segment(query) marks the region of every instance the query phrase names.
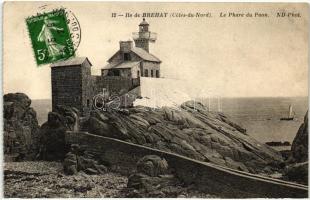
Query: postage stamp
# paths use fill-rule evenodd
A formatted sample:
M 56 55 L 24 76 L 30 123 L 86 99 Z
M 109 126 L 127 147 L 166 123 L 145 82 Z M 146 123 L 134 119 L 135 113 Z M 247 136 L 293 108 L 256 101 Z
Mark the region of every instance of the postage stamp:
M 65 12 L 66 17 L 71 39 L 72 40 L 75 53 L 76 53 L 81 41 L 81 29 L 80 24 L 77 18 L 73 12 L 69 9 L 65 7 L 53 4 L 46 4 L 44 5 L 39 7 L 38 10 L 39 13 L 47 13 L 52 11 L 55 10 L 63 9 Z
M 64 9 L 58 9 L 47 13 L 39 14 L 40 15 L 30 17 L 26 19 L 27 26 L 32 44 L 33 49 L 37 65 L 41 65 L 51 63 L 60 60 L 64 60 L 69 58 L 75 55 L 75 49 L 67 23 L 66 13 Z

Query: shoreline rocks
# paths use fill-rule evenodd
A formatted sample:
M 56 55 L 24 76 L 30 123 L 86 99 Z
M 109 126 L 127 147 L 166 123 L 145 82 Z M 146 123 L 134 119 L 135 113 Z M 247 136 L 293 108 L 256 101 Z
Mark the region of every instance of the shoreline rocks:
M 285 180 L 292 181 L 306 185 L 308 185 L 308 161 L 300 163 L 292 164 L 286 167 L 285 172 L 283 178 Z
M 283 159 L 280 153 L 248 136 L 243 128 L 233 122 L 227 117 L 221 113 L 211 112 L 198 102 L 189 101 L 182 104 L 178 109 L 167 107 L 156 109 L 140 106 L 127 109 L 126 112 L 122 111 L 110 111 L 106 112 L 92 111 L 89 119 L 86 123 L 82 124 L 83 130 L 87 130 L 91 133 L 114 138 L 166 151 L 180 154 L 191 158 L 224 166 L 243 171 L 254 173 L 263 172 L 266 166 L 271 166 L 275 170 L 282 170 Z
M 198 102 L 190 101 L 184 103 L 178 108 L 165 107 L 156 109 L 141 106 L 120 110 L 113 110 L 106 112 L 93 110 L 88 118 L 81 118 L 77 109 L 64 106 L 58 106 L 55 111 L 48 114 L 48 121 L 42 125 L 37 135 L 40 136 L 40 159 L 47 160 L 63 160 L 71 147 L 66 146 L 64 134 L 67 131 L 76 131 L 81 130 L 100 135 L 119 139 L 169 152 L 177 153 L 191 158 L 248 172 L 255 173 L 265 172 L 266 167 L 271 166 L 273 170 L 281 170 L 283 161 L 281 154 L 264 144 L 258 142 L 246 134 L 246 130 L 235 123 L 222 113 L 210 112 L 205 106 Z M 17 95 L 16 99 L 20 102 L 20 107 L 25 108 L 31 104 L 31 100 L 25 95 Z M 13 112 L 7 109 L 6 116 L 12 115 Z M 13 95 L 10 95 L 5 98 L 11 101 Z M 21 117 L 18 113 L 13 116 Z
M 292 155 L 292 161 L 290 162 L 304 162 L 308 161 L 308 119 L 308 110 L 304 118 L 304 122 L 301 125 L 293 141 L 291 149 Z
M 31 106 L 31 101 L 28 96 L 22 93 L 11 93 L 3 95 L 4 105 L 3 115 L 4 119 L 4 156 L 6 161 L 11 161 L 32 160 L 36 159 L 39 151 L 39 142 L 40 138 L 39 129 L 36 112 Z
M 308 132 L 308 110 L 304 118 L 304 122 L 301 125 L 293 141 L 291 149 L 290 156 L 287 161 L 288 166 L 286 166 L 283 178 L 286 180 L 291 181 L 297 182 L 303 184 L 308 185 Z
M 140 159 L 137 163 L 136 168 L 136 172 L 128 177 L 127 189 L 125 190 L 127 194 L 126 197 L 133 198 L 159 198 L 196 197 L 191 193 L 195 193 L 201 197 L 215 197 L 208 194 L 203 194 L 203 192 L 198 192 L 197 188 L 192 186 L 193 185 L 188 186 L 183 183 L 172 173 L 170 171 L 168 164 L 166 160 L 156 155 L 147 155 Z
M 96 160 L 93 155 L 89 152 L 84 151 L 79 145 L 71 145 L 71 150 L 65 156 L 64 163 L 63 161 L 64 173 L 67 175 L 72 175 L 76 174 L 81 171 L 85 172 L 85 173 L 90 175 L 99 174 L 105 174 L 108 170 L 106 166 Z

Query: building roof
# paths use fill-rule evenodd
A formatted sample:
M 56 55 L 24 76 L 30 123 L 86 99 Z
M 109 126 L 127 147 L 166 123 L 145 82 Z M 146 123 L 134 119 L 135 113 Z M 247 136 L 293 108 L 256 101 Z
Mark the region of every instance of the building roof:
M 149 25 L 149 23 L 145 21 L 145 18 L 143 18 L 143 21 L 138 25 L 140 26 L 145 25 Z
M 151 54 L 143 49 L 142 48 L 134 47 L 131 51 L 138 55 L 140 57 L 144 60 L 156 62 L 161 62 L 157 57 Z
M 130 50 L 143 60 L 155 62 L 160 62 L 162 61 L 157 58 L 157 57 L 152 54 L 148 53 L 148 52 L 141 48 L 135 47 L 134 47 Z M 118 50 L 115 54 L 108 59 L 108 61 L 109 63 L 111 59 L 121 51 Z
M 68 66 L 76 66 L 81 65 L 87 60 L 91 67 L 92 65 L 88 58 L 86 57 L 72 57 L 74 58 L 70 58 L 66 60 L 56 62 L 51 65 L 51 67 L 55 67 Z
M 105 66 L 103 69 L 119 69 L 130 68 L 134 67 L 140 63 L 142 61 L 124 61 L 126 62 L 115 63 L 111 63 Z

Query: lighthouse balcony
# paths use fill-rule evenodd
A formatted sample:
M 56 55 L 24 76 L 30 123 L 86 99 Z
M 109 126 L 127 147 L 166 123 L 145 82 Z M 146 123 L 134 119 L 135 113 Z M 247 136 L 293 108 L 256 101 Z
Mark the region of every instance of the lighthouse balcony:
M 143 39 L 147 39 L 151 41 L 151 42 L 155 42 L 157 38 L 157 34 L 152 32 L 133 32 L 133 38 L 134 40 Z

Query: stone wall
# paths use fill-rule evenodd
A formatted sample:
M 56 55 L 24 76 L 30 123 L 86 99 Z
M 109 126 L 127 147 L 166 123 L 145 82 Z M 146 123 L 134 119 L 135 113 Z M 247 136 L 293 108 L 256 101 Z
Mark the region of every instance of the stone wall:
M 136 80 L 129 77 L 111 76 L 100 77 L 102 76 L 98 76 L 96 77 L 95 88 L 95 94 L 101 93 L 103 88 L 105 88 L 108 90 L 110 94 L 114 93 L 118 94 L 122 94 L 125 92 L 127 92 L 140 84 L 135 81 Z
M 120 46 L 120 51 L 126 53 L 130 52 L 133 47 L 133 41 L 129 41 L 131 40 L 127 41 L 121 41 L 119 42 Z
M 81 102 L 83 106 L 81 112 L 81 113 L 83 116 L 87 116 L 89 113 L 92 107 L 91 101 L 92 103 L 92 98 L 94 95 L 94 90 L 91 73 L 91 67 L 89 63 L 84 61 L 82 69 L 82 85 Z
M 133 173 L 135 170 L 136 162 L 145 155 L 157 155 L 166 159 L 174 174 L 186 184 L 195 184 L 197 188 L 211 194 L 219 194 L 223 197 L 230 198 L 247 198 L 254 197 L 285 198 L 306 198 L 308 195 L 308 190 L 306 186 L 269 178 L 226 168 L 195 160 L 175 154 L 162 151 L 139 145 L 134 144 L 119 140 L 95 135 L 84 132 L 66 132 L 66 142 L 69 144 L 78 144 L 90 151 L 97 154 L 97 158 L 106 161 L 112 170 L 128 175 Z
M 141 75 L 140 67 L 140 63 L 135 66 L 131 68 L 131 77 L 137 79 L 135 78 L 139 78 Z
M 129 107 L 133 106 L 134 102 L 137 98 L 141 96 L 141 89 L 139 85 L 138 87 L 136 87 L 120 97 L 121 101 L 122 108 L 123 107 Z
M 149 52 L 149 41 L 146 39 L 136 39 L 135 42 L 135 46 L 143 49 L 148 52 Z
M 144 61 L 142 65 L 143 73 L 142 72 L 143 77 L 155 77 L 158 78 L 160 77 L 160 64 L 155 62 Z M 156 75 L 156 71 L 158 71 L 158 76 Z M 148 73 L 147 75 L 146 73 L 146 69 Z M 152 75 L 152 70 L 153 72 L 153 76 Z

